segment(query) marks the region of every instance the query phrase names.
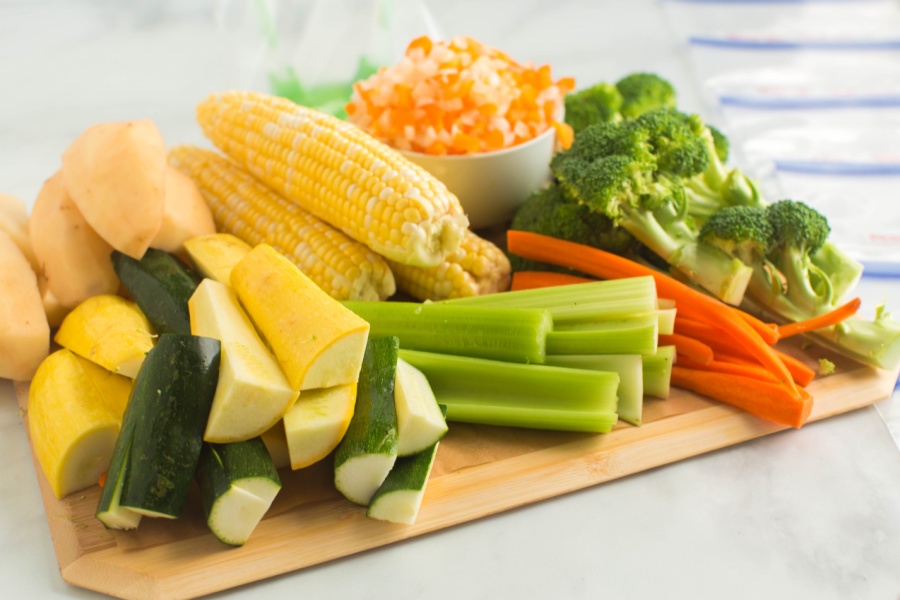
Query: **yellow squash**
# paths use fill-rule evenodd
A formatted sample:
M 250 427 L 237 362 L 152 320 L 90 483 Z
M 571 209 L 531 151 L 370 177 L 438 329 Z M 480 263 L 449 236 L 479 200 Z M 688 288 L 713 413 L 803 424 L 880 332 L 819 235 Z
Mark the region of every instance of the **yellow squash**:
M 347 384 L 325 389 L 305 391 L 284 417 L 284 430 L 292 469 L 298 469 L 309 466 L 328 456 L 339 444 L 348 428 L 354 411 L 356 398 L 356 384 Z
M 249 244 L 233 235 L 226 233 L 214 233 L 214 234 L 195 237 L 186 241 L 184 245 L 190 258 L 200 273 L 205 277 L 230 286 L 231 270 L 252 248 Z

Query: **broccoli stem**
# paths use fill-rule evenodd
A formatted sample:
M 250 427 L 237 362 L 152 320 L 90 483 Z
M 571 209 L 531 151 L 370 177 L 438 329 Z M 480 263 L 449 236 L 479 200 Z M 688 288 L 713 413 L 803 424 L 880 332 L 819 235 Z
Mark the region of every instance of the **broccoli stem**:
M 805 250 L 796 248 L 785 249 L 779 268 L 789 283 L 787 287 L 787 296 L 798 309 L 809 315 L 813 315 L 827 312 L 833 305 L 833 295 L 831 281 L 820 269 L 813 264 Z
M 849 256 L 831 242 L 827 241 L 817 252 L 812 255 L 812 262 L 830 279 L 833 291 L 834 301 L 839 302 L 851 291 L 856 287 L 863 272 L 863 265 Z

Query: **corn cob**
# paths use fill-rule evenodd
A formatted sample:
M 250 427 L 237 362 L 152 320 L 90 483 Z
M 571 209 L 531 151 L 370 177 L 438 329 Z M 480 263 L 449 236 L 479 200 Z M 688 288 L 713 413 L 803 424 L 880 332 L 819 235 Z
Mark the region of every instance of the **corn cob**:
M 440 266 L 429 268 L 416 267 L 388 261 L 396 279 L 398 288 L 418 300 L 438 300 L 479 295 L 504 291 L 508 288 L 510 277 L 510 263 L 503 251 L 493 244 L 471 232 L 467 231 L 458 251 L 449 256 Z
M 211 151 L 182 145 L 172 150 L 169 157 L 171 164 L 193 179 L 212 211 L 217 230 L 233 234 L 253 246 L 263 243 L 271 245 L 293 262 L 324 291 L 336 299 L 383 300 L 395 292 L 395 280 L 385 260 L 363 245 L 353 240 L 272 191 L 234 162 Z
M 232 91 L 210 96 L 197 107 L 197 117 L 204 134 L 218 147 L 275 191 L 382 255 L 399 263 L 427 267 L 437 266 L 451 253 L 458 249 L 468 221 L 456 197 L 436 178 L 398 153 L 347 122 L 277 97 L 251 92 Z

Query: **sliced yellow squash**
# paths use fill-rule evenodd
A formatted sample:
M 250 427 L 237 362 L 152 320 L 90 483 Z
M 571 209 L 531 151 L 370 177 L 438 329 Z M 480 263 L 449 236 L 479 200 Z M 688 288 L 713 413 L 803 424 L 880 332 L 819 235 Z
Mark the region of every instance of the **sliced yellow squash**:
M 65 317 L 54 339 L 58 344 L 112 372 L 131 378 L 136 377 L 146 355 L 154 345 L 155 333 L 150 323 L 136 304 L 115 295 L 105 294 L 86 299 Z
M 344 437 L 353 415 L 355 405 L 357 385 L 355 383 L 303 392 L 294 405 L 284 416 L 284 427 L 291 466 L 295 470 L 314 464 L 331 453 Z
M 293 389 L 306 390 L 357 382 L 369 331 L 369 324 L 323 291 L 286 258 L 268 245 L 261 244 L 248 253 L 232 270 L 231 283 L 243 306 L 277 357 Z
M 253 248 L 249 244 L 231 234 L 223 233 L 214 233 L 216 234 L 195 237 L 186 241 L 184 245 L 187 252 L 196 267 L 203 276 L 230 286 L 232 268 Z
M 83 362 L 70 350 L 62 349 L 50 355 L 39 367 L 30 386 L 28 410 L 29 428 L 35 455 L 56 497 L 61 498 L 71 493 L 97 484 L 100 476 L 108 467 L 121 422 L 121 416 L 110 409 L 110 404 L 118 401 L 105 398 L 86 370 Z
M 286 434 L 283 421 L 280 421 L 260 436 L 276 468 L 279 469 L 290 466 L 290 458 L 287 443 Z
M 74 355 L 88 378 L 98 391 L 101 399 L 108 409 L 121 421 L 125 411 L 133 384 L 133 380 L 128 377 L 116 374 L 82 357 Z
M 218 384 L 203 439 L 208 442 L 223 443 L 242 441 L 258 436 L 276 424 L 297 398 L 297 392 L 289 383 L 278 362 L 265 346 L 230 288 L 224 284 L 205 278 L 189 300 L 189 306 L 192 334 L 214 338 L 221 341 L 221 355 Z

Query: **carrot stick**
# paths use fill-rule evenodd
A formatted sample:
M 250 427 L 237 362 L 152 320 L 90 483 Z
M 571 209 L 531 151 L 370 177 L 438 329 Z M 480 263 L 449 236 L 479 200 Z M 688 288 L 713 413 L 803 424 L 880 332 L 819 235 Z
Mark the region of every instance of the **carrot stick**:
M 706 340 L 719 334 L 717 329 L 707 323 L 698 320 L 682 317 L 678 312 L 676 314 L 674 329 L 675 333 L 681 334 L 701 340 Z
M 798 428 L 805 423 L 811 411 L 813 402 L 809 394 L 801 390 L 799 397 L 794 397 L 786 387 L 777 383 L 739 375 L 686 368 L 678 365 L 672 367 L 671 383 L 676 386 L 712 398 L 739 408 L 761 418 L 783 425 Z
M 776 350 L 776 352 L 782 360 L 792 375 L 796 384 L 802 387 L 806 387 L 814 379 L 816 372 L 807 365 L 798 359 L 780 350 Z
M 827 313 L 814 317 L 810 319 L 779 326 L 780 337 L 784 338 L 799 334 L 834 325 L 850 317 L 857 312 L 860 306 L 861 302 L 860 298 L 856 298 L 843 305 Z
M 532 260 L 569 267 L 592 276 L 607 279 L 641 276 L 653 276 L 656 283 L 657 293 L 660 297 L 674 299 L 679 310 L 687 309 L 692 315 L 705 315 L 705 320 L 731 334 L 737 344 L 742 345 L 787 388 L 790 396 L 797 398 L 800 394 L 790 373 L 772 349 L 747 322 L 734 316 L 728 306 L 681 283 L 664 274 L 614 254 L 583 245 L 529 232 L 510 230 L 507 234 L 507 248 L 512 253 Z
M 702 342 L 690 337 L 680 334 L 673 334 L 669 335 L 658 335 L 658 345 L 674 345 L 676 348 L 676 354 L 687 357 L 693 362 L 700 365 L 708 365 L 714 358 L 712 348 Z
M 757 365 L 744 363 L 737 363 L 717 360 L 713 360 L 706 364 L 695 363 L 690 357 L 677 355 L 677 365 L 687 368 L 706 371 L 744 376 L 762 381 L 775 382 L 774 375 L 767 370 Z
M 591 282 L 596 280 L 560 273 L 547 272 L 539 271 L 521 271 L 513 273 L 511 287 L 511 291 L 550 287 L 579 283 Z
M 100 476 L 98 482 L 99 487 L 102 488 L 104 487 L 107 475 L 107 471 L 104 471 Z
M 778 325 L 771 323 L 766 323 L 746 312 L 736 307 L 731 307 L 733 313 L 743 319 L 762 337 L 765 342 L 771 346 L 776 344 L 781 337 Z

